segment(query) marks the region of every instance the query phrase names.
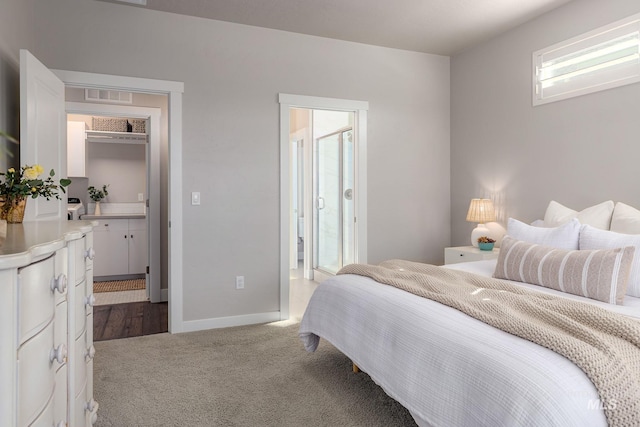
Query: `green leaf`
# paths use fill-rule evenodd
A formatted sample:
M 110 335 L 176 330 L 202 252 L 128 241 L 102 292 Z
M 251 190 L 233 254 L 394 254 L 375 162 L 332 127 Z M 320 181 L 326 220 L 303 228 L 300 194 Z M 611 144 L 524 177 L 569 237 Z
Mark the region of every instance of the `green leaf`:
M 49 176 L 53 177 L 55 174 L 55 173 L 54 169 L 51 169 L 49 175 Z
M 61 187 L 65 187 L 71 184 L 72 181 L 69 179 L 64 178 L 60 180 L 60 183 Z

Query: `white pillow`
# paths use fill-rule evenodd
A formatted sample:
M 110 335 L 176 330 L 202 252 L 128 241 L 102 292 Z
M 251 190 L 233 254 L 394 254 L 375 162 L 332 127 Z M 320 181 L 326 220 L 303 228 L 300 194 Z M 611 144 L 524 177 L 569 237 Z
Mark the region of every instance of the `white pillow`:
M 620 202 L 617 202 L 615 206 L 612 217 L 611 222 L 610 230 L 620 233 L 629 234 L 640 234 L 640 211 L 630 206 Z
M 521 241 L 563 249 L 576 250 L 579 246 L 580 222 L 575 218 L 570 220 L 565 224 L 558 227 L 549 228 L 532 226 L 509 217 L 507 227 L 507 235 L 513 238 Z
M 610 200 L 587 208 L 579 212 L 568 208 L 555 201 L 550 202 L 545 213 L 544 222 L 546 227 L 556 227 L 566 223 L 572 219 L 577 218 L 581 224 L 587 224 L 600 229 L 609 230 L 614 206 L 614 202 Z
M 580 231 L 579 246 L 580 250 L 609 249 L 631 246 L 636 247 L 627 287 L 626 294 L 631 296 L 640 297 L 640 235 L 623 234 L 611 231 L 600 230 L 588 225 L 583 225 Z

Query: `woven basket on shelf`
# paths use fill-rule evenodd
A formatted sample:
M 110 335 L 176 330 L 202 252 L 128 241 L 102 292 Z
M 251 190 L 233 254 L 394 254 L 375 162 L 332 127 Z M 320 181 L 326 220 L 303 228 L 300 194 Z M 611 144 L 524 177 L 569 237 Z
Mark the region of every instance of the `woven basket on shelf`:
M 99 131 L 124 132 L 128 131 L 127 130 L 127 119 L 115 118 L 92 117 L 92 130 Z
M 146 133 L 146 120 L 144 119 L 130 119 L 129 121 L 132 126 L 132 132 L 137 133 Z

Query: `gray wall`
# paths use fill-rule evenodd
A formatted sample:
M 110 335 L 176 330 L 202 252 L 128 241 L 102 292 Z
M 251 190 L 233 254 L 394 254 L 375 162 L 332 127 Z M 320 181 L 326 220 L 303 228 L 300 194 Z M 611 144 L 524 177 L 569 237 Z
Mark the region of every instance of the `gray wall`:
M 38 3 L 35 13 L 36 42 L 32 52 L 50 68 L 173 80 L 185 82 L 183 124 L 184 294 L 185 321 L 275 311 L 279 309 L 279 110 L 277 96 L 278 92 L 369 101 L 368 179 L 369 261 L 374 262 L 393 257 L 439 263 L 450 240 L 449 181 L 449 58 L 358 44 L 152 11 L 110 3 L 81 0 L 58 0 Z M 193 207 L 189 202 L 190 191 L 202 192 L 202 205 Z M 246 289 L 235 291 L 234 276 L 245 275 Z
M 476 225 L 464 222 L 470 199 L 474 197 L 494 197 L 502 222 L 510 216 L 526 221 L 542 218 L 548 203 L 552 199 L 577 210 L 608 200 L 621 201 L 640 208 L 637 173 L 640 156 L 640 84 L 634 84 L 532 108 L 531 90 L 532 72 L 532 52 L 639 12 L 639 0 L 576 0 L 484 44 L 453 57 L 451 61 L 451 221 L 453 245 L 467 244 L 471 230 Z

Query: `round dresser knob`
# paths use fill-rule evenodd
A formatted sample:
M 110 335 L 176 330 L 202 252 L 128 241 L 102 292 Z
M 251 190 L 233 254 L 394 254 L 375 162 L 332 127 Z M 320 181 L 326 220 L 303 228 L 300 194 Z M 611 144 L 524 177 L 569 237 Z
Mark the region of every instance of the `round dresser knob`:
M 92 294 L 86 297 L 85 298 L 85 304 L 92 307 L 95 305 L 96 301 L 94 294 Z
M 62 274 L 61 274 L 56 278 L 52 278 L 51 283 L 51 288 L 52 292 L 57 290 L 60 294 L 64 293 L 67 287 L 67 279 L 66 275 Z
M 66 362 L 67 354 L 67 350 L 65 344 L 61 344 L 56 348 L 51 348 L 49 356 L 50 362 L 53 362 L 55 360 L 60 364 L 62 364 Z
M 92 344 L 92 346 L 88 348 L 85 354 L 85 357 L 86 361 L 92 360 L 95 356 L 96 351 L 94 346 Z

